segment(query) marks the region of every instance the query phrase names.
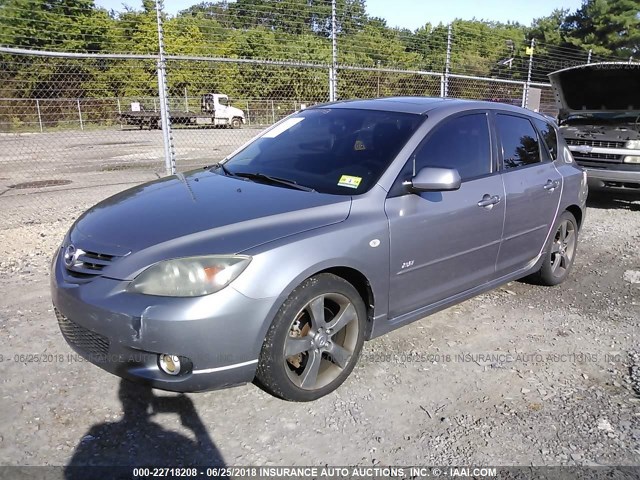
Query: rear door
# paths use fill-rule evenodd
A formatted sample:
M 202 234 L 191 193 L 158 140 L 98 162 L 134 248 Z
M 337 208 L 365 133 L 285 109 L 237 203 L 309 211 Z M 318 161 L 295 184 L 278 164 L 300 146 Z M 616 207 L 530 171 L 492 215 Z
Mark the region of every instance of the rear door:
M 497 272 L 499 276 L 524 268 L 536 259 L 543 246 L 557 214 L 562 188 L 562 178 L 553 163 L 550 152 L 528 116 L 499 112 L 493 115 L 499 140 L 499 151 L 506 196 L 506 207 L 503 237 L 497 264 Z
M 421 307 L 439 302 L 493 278 L 502 231 L 505 207 L 503 183 L 492 154 L 492 139 L 487 111 L 463 114 L 446 120 L 434 127 L 414 153 L 405 167 L 385 204 L 385 210 L 390 224 L 390 317 L 396 317 Z M 428 166 L 456 168 L 461 175 L 462 184 L 459 190 L 451 191 L 414 193 L 401 185 L 411 180 L 414 173 Z

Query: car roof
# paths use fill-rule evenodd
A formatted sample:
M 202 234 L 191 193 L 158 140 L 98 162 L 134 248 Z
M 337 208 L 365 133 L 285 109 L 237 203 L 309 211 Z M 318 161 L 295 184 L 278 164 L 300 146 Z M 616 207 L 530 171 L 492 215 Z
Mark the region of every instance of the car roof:
M 543 116 L 534 111 L 507 104 L 487 101 L 431 97 L 398 96 L 372 99 L 360 99 L 340 101 L 318 105 L 310 108 L 335 108 L 354 109 L 373 110 L 417 114 L 423 115 L 438 110 L 448 110 L 452 112 L 476 109 L 489 109 L 514 112 L 544 118 Z

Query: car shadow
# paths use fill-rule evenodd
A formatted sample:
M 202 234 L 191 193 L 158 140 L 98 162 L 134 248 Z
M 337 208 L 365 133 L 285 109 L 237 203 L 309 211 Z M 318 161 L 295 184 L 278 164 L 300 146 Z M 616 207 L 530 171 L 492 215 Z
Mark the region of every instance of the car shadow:
M 116 422 L 106 422 L 93 425 L 80 440 L 65 470 L 65 479 L 74 479 L 89 478 L 87 473 L 109 473 L 109 478 L 119 478 L 117 466 L 129 467 L 119 472 L 126 478 L 131 478 L 131 467 L 141 466 L 174 467 L 194 467 L 198 466 L 217 467 L 224 467 L 225 463 L 221 454 L 210 437 L 190 398 L 184 394 L 169 396 L 157 396 L 150 386 L 137 384 L 122 379 L 119 388 L 119 398 L 122 404 L 124 415 L 122 419 Z M 167 414 L 178 414 L 184 434 L 163 427 L 153 420 L 158 417 Z M 94 468 L 110 466 L 109 470 Z
M 632 211 L 640 211 L 640 192 L 628 191 L 590 190 L 587 200 L 587 207 L 601 209 L 626 209 Z

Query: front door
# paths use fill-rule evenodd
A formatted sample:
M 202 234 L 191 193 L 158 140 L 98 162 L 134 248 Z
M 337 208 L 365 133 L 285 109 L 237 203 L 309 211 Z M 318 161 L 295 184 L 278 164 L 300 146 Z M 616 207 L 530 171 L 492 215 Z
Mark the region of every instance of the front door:
M 496 261 L 501 240 L 505 209 L 504 192 L 501 176 L 496 170 L 492 154 L 487 113 L 479 112 L 449 119 L 434 128 L 417 149 L 399 179 L 404 182 L 423 167 L 438 167 L 457 168 L 463 181 L 460 189 L 453 191 L 414 193 L 408 190 L 386 200 L 385 208 L 390 230 L 390 318 L 433 304 L 494 278 Z

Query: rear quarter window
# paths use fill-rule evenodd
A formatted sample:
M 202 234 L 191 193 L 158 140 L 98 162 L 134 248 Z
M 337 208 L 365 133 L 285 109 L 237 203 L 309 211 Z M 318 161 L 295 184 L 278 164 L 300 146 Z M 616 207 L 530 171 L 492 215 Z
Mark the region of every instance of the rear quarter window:
M 544 142 L 550 154 L 552 160 L 556 160 L 558 157 L 558 142 L 556 130 L 552 125 L 545 121 L 537 119 L 533 121 L 541 134 Z

